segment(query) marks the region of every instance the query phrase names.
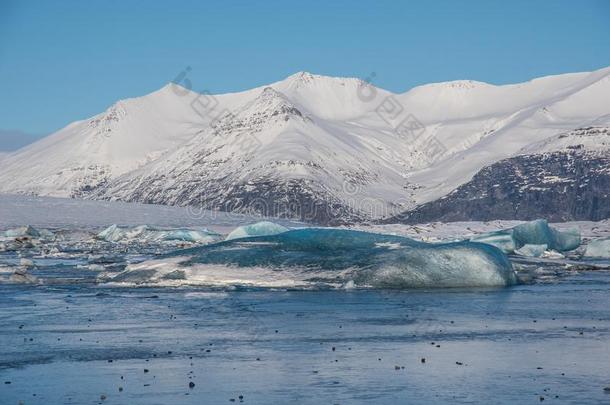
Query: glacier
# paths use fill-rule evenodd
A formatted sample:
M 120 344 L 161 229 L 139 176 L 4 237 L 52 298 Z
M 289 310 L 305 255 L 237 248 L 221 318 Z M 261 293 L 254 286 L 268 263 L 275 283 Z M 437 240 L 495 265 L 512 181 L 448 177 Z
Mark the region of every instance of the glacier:
M 28 273 L 27 268 L 19 268 L 14 271 L 12 275 L 10 275 L 9 280 L 10 283 L 23 284 L 34 284 L 39 283 L 38 278 Z
M 160 283 L 171 285 L 193 284 L 223 286 L 298 287 L 316 287 L 405 288 L 498 287 L 509 286 L 519 283 L 508 257 L 499 249 L 490 245 L 468 241 L 439 244 L 429 244 L 404 237 L 341 229 L 315 228 L 304 228 L 287 231 L 279 234 L 226 240 L 221 242 L 177 251 L 154 260 L 129 265 L 123 272 L 113 275 L 102 275 L 100 281 L 104 282 L 141 284 Z

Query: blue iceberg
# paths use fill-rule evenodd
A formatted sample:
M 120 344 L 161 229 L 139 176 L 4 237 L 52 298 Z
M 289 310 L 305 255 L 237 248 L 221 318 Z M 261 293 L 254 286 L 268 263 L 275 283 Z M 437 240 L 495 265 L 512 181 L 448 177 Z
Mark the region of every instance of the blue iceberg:
M 348 230 L 309 228 L 286 231 L 280 234 L 229 240 L 209 245 L 177 251 L 159 259 L 130 266 L 123 272 L 107 281 L 144 283 L 164 280 L 172 283 L 235 284 L 279 287 L 346 286 L 384 288 L 489 287 L 508 286 L 517 283 L 517 277 L 507 256 L 494 246 L 470 242 L 459 242 L 443 244 L 431 244 L 420 242 L 404 237 Z
M 571 229 L 564 231 L 560 231 L 548 225 L 546 220 L 540 219 L 518 225 L 510 229 L 503 230 L 477 235 L 469 240 L 489 244 L 497 247 L 505 253 L 511 254 L 527 245 L 546 245 L 548 249 L 555 250 L 560 252 L 573 250 L 579 247 L 581 243 L 581 236 L 578 229 Z
M 261 236 L 267 236 L 279 234 L 288 231 L 289 229 L 281 225 L 272 222 L 266 221 L 262 221 L 257 223 L 256 223 L 239 227 L 232 231 L 226 238 L 226 240 L 229 240 L 250 237 Z
M 579 247 L 581 242 L 581 237 L 578 229 L 573 229 L 563 232 L 561 232 L 549 226 L 546 220 L 539 219 L 528 223 L 521 224 L 513 228 L 513 237 L 518 247 L 528 244 L 539 245 L 546 244 L 550 249 L 558 251 L 566 251 L 573 250 Z

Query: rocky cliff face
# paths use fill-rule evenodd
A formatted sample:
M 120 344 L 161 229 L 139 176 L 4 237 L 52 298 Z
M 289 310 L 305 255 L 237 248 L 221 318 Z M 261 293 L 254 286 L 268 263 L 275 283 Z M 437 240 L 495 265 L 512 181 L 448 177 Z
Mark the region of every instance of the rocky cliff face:
M 583 128 L 556 137 L 526 150 L 534 152 L 506 159 L 484 168 L 475 175 L 472 180 L 461 186 L 445 197 L 422 205 L 416 209 L 393 218 L 387 222 L 420 223 L 434 221 L 452 221 L 506 219 L 532 220 L 538 218 L 546 218 L 550 221 L 599 220 L 610 217 L 610 152 L 607 148 L 610 143 L 610 131 L 606 128 Z

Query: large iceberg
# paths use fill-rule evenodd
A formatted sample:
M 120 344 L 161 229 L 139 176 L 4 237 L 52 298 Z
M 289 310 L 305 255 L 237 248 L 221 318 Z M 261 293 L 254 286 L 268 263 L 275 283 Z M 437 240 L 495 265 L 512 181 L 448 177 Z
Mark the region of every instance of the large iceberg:
M 489 244 L 497 247 L 506 253 L 516 253 L 526 245 L 546 245 L 548 249 L 554 250 L 560 252 L 573 250 L 579 247 L 581 242 L 581 236 L 578 229 L 571 229 L 564 231 L 560 231 L 548 225 L 546 220 L 540 219 L 518 225 L 510 229 L 481 234 L 469 239 L 473 241 Z
M 605 237 L 607 238 L 602 238 L 593 240 L 589 242 L 587 246 L 585 251 L 584 256 L 589 257 L 606 258 L 610 258 L 610 237 Z
M 220 235 L 205 229 L 168 229 L 153 227 L 147 225 L 143 225 L 135 227 L 120 227 L 116 225 L 112 225 L 96 235 L 98 238 L 109 242 L 139 242 L 143 243 L 148 242 L 156 243 L 167 242 L 184 242 L 202 244 L 211 243 L 219 240 Z
M 250 237 L 261 236 L 267 236 L 279 234 L 288 231 L 289 229 L 281 225 L 272 222 L 266 221 L 262 221 L 257 223 L 238 227 L 231 232 L 230 232 L 226 238 L 228 240 Z
M 507 257 L 499 249 L 485 244 L 469 242 L 459 242 L 443 244 L 429 244 L 398 236 L 376 234 L 350 230 L 310 228 L 286 231 L 281 234 L 229 240 L 213 244 L 179 251 L 156 260 L 128 266 L 125 271 L 104 280 L 116 282 L 146 283 L 164 281 L 170 283 L 195 283 L 221 285 L 234 284 L 265 286 L 305 287 L 315 285 L 387 288 L 480 287 L 508 286 L 517 283 L 517 278 Z

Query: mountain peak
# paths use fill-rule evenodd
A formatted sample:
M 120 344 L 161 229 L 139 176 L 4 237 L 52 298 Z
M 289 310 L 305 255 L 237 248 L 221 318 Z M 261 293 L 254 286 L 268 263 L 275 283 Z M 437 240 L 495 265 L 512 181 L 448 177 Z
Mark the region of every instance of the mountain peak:
M 255 99 L 240 112 L 240 116 L 255 115 L 261 117 L 266 117 L 285 116 L 285 120 L 290 116 L 296 116 L 303 117 L 303 115 L 297 106 L 281 92 L 271 87 L 265 87 L 256 99 Z
M 215 132 L 219 132 L 230 133 L 230 132 L 247 130 L 258 132 L 267 125 L 280 122 L 283 123 L 295 118 L 307 119 L 295 104 L 290 101 L 282 92 L 276 90 L 271 87 L 265 87 L 255 99 L 245 105 L 234 113 L 227 114 L 220 119 L 218 123 L 214 124 L 214 128 Z
M 285 81 L 295 85 L 300 86 L 308 84 L 314 82 L 318 78 L 323 77 L 304 71 L 300 71 L 286 78 Z
M 286 97 L 280 92 L 269 86 L 266 86 L 261 92 L 257 98 L 258 99 L 265 100 L 280 99 L 288 101 Z
M 333 83 L 337 85 L 344 86 L 348 83 L 352 82 L 357 85 L 361 84 L 363 80 L 352 77 L 337 77 L 314 74 L 304 71 L 300 71 L 288 77 L 281 82 L 289 88 L 298 89 L 310 86 L 314 84 L 319 85 L 320 83 L 324 83 L 328 84 Z
M 464 90 L 469 90 L 477 88 L 489 87 L 493 87 L 493 85 L 488 83 L 472 80 L 453 80 L 455 81 L 450 81 L 434 83 L 422 86 L 420 87 L 441 88 L 445 89 Z

